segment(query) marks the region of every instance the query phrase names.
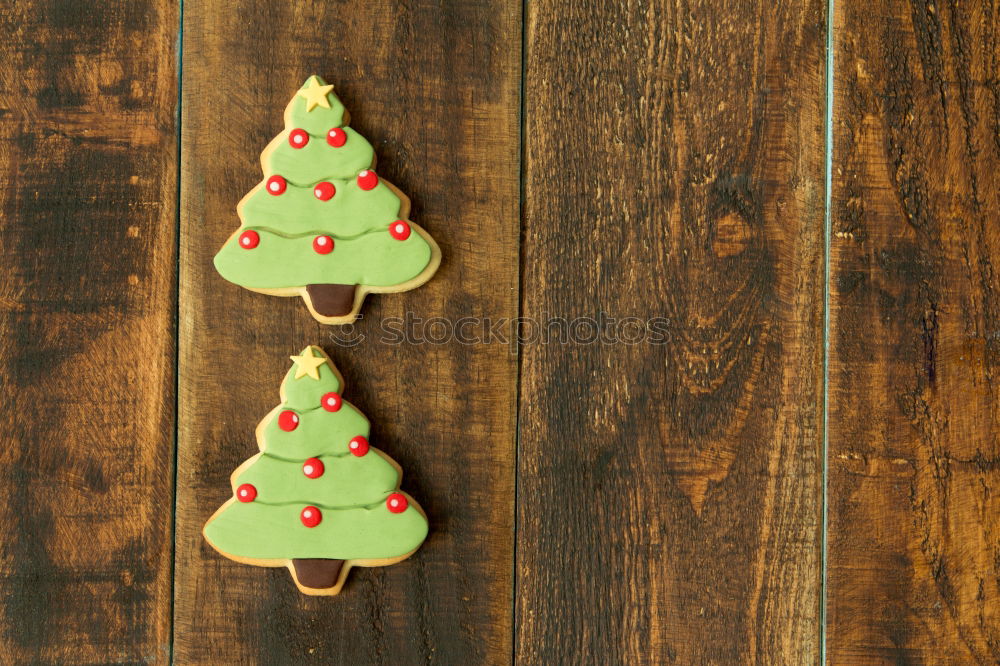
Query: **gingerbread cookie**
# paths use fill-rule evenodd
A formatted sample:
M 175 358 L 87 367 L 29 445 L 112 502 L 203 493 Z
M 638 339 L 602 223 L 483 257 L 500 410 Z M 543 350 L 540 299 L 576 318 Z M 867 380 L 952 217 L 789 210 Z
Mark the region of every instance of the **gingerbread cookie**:
M 401 468 L 385 453 L 369 445 L 369 421 L 353 406 L 340 397 L 345 382 L 333 363 L 319 347 L 309 346 L 296 357 L 280 388 L 281 404 L 269 413 L 255 429 L 260 452 L 239 466 L 230 477 L 234 495 L 207 521 L 202 533 L 211 546 L 230 559 L 247 564 L 271 567 L 286 566 L 301 592 L 312 595 L 334 595 L 340 592 L 351 566 L 385 566 L 408 558 L 423 543 L 428 531 L 427 518 L 416 501 L 400 490 Z
M 372 146 L 348 125 L 349 115 L 331 88 L 319 76 L 311 76 L 288 104 L 284 114 L 285 129 L 266 148 L 260 158 L 265 179 L 250 191 L 236 207 L 242 226 L 228 239 L 215 258 L 215 267 L 225 279 L 254 291 L 277 296 L 301 296 L 314 317 L 324 324 L 342 324 L 354 321 L 367 294 L 409 291 L 429 280 L 440 264 L 440 249 L 426 231 L 408 219 L 409 198 L 374 172 L 375 155 Z

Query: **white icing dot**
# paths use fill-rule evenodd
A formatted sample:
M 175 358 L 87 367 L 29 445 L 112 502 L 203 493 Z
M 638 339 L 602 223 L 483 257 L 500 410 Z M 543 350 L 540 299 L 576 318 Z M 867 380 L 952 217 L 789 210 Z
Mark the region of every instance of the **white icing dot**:
M 308 465 L 306 466 L 305 466 L 304 470 L 307 475 L 309 475 L 313 474 L 314 470 L 313 466 L 312 465 Z
M 297 143 L 302 143 L 304 139 L 301 135 L 295 135 L 293 140 Z
M 390 502 L 393 507 L 397 507 L 399 505 L 399 501 L 396 499 L 392 499 Z
M 269 189 L 272 191 L 277 191 L 281 188 L 277 182 L 273 182 L 269 185 Z

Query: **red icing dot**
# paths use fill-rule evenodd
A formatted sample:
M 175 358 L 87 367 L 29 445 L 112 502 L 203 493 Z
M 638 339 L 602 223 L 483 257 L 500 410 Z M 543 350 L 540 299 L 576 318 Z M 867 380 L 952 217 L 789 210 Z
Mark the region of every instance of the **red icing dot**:
M 370 190 L 377 186 L 378 182 L 378 177 L 374 171 L 366 169 L 360 172 L 357 179 L 358 185 L 362 190 Z
M 269 193 L 276 196 L 284 193 L 287 187 L 287 183 L 283 177 L 279 175 L 272 175 L 266 182 L 266 188 Z
M 309 458 L 303 465 L 303 474 L 310 479 L 314 479 L 322 476 L 325 470 L 324 464 L 317 458 Z
M 259 244 L 260 239 L 258 232 L 251 230 L 246 230 L 239 237 L 239 246 L 245 249 L 255 249 Z
M 319 509 L 314 506 L 307 506 L 301 511 L 300 518 L 304 526 L 312 528 L 318 525 L 322 519 L 322 515 Z
M 299 426 L 299 417 L 293 410 L 284 410 L 279 414 L 278 423 L 280 428 L 285 431 L 293 431 Z
M 307 145 L 310 137 L 306 131 L 302 129 L 294 129 L 289 136 L 289 142 L 292 147 L 298 149 L 302 148 Z
M 328 201 L 336 194 L 336 190 L 333 184 L 329 182 L 321 182 L 314 187 L 314 195 L 319 199 L 323 201 Z
M 342 400 L 339 394 L 331 392 L 324 395 L 321 399 L 321 405 L 326 411 L 333 412 L 339 411 L 342 405 Z
M 347 137 L 346 132 L 342 129 L 338 127 L 330 129 L 327 135 L 327 141 L 330 146 L 335 147 L 341 147 L 346 143 Z
M 390 224 L 389 230 L 391 235 L 394 239 L 402 241 L 407 239 L 411 233 L 410 225 L 405 220 L 397 220 Z
M 408 506 L 408 502 L 405 496 L 400 493 L 391 493 L 386 500 L 386 505 L 388 510 L 393 513 L 401 513 L 406 510 Z
M 316 237 L 313 242 L 313 247 L 314 251 L 320 254 L 328 254 L 334 250 L 334 240 L 329 236 L 321 235 Z
M 348 445 L 350 452 L 357 457 L 361 457 L 367 454 L 369 447 L 368 440 L 363 436 L 359 435 L 351 439 Z
M 257 489 L 251 484 L 246 483 L 241 485 L 237 488 L 236 495 L 238 501 L 245 503 L 254 501 L 257 495 Z

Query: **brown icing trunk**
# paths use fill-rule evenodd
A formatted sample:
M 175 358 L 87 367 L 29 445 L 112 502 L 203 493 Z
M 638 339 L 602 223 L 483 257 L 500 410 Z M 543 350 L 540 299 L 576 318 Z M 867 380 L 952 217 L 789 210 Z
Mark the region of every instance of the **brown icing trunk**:
M 332 284 L 310 284 L 305 286 L 313 307 L 320 315 L 330 317 L 348 315 L 353 309 L 356 289 L 356 285 Z
M 315 589 L 328 589 L 336 586 L 345 560 L 329 559 L 320 559 L 292 559 L 298 582 L 303 586 Z

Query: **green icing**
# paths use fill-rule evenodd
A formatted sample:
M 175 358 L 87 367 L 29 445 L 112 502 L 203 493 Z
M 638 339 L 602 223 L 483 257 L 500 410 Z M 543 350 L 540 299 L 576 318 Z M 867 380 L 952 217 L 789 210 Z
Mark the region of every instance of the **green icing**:
M 356 176 L 375 163 L 372 145 L 356 131 L 344 125 L 346 110 L 332 90 L 324 96 L 332 108 L 316 105 L 309 111 L 307 98 L 295 93 L 284 111 L 285 129 L 273 140 L 264 153 L 264 180 L 246 195 L 237 207 L 242 230 L 252 229 L 262 235 L 259 247 L 247 251 L 239 246 L 238 235 L 228 240 L 215 257 L 215 267 L 226 280 L 248 288 L 262 290 L 299 288 L 312 284 L 345 284 L 374 288 L 401 285 L 424 273 L 435 251 L 433 241 L 415 232 L 405 241 L 393 240 L 387 229 L 395 220 L 407 217 L 407 198 L 383 179 L 371 190 L 361 190 Z M 335 239 L 335 250 L 324 256 L 313 250 L 312 241 L 316 235 L 328 235 Z M 279 195 L 268 192 L 265 181 L 274 174 L 284 177 L 287 188 Z M 320 181 L 332 183 L 336 193 L 326 202 L 315 197 L 314 188 Z M 338 126 L 347 134 L 345 144 L 335 148 L 327 143 L 327 132 Z M 302 128 L 311 136 L 305 146 L 294 148 L 288 141 L 291 131 Z M 311 76 L 299 90 L 328 85 L 321 77 Z
M 313 194 L 313 185 L 297 186 L 289 183 L 285 192 L 277 196 L 268 193 L 262 183 L 251 192 L 242 204 L 241 216 L 245 226 L 271 229 L 289 235 L 320 231 L 343 237 L 352 237 L 375 228 L 385 227 L 400 216 L 401 201 L 394 191 L 382 181 L 372 190 L 366 191 L 359 187 L 355 178 L 344 180 L 330 179 L 337 192 L 329 201 L 322 201 Z
M 312 528 L 304 527 L 299 515 L 306 503 L 272 506 L 256 502 L 244 503 L 235 501 L 205 526 L 204 535 L 213 546 L 230 555 L 255 559 L 327 558 L 334 559 L 377 559 L 401 556 L 412 551 L 422 543 L 428 532 L 428 523 L 412 502 L 406 510 L 398 514 L 390 513 L 383 502 L 370 509 L 323 510 L 320 524 Z
M 263 434 L 265 445 L 262 449 L 279 458 L 295 460 L 304 460 L 310 457 L 322 455 L 337 455 L 347 453 L 349 441 L 354 437 L 360 435 L 367 438 L 370 431 L 370 424 L 361 412 L 345 401 L 338 412 L 330 412 L 321 408 L 299 413 L 299 424 L 294 430 L 284 431 L 279 426 L 278 412 L 264 427 Z M 307 376 L 300 381 L 308 380 Z
M 326 130 L 318 136 L 311 136 L 305 147 L 295 148 L 288 142 L 289 130 L 295 128 L 287 128 L 285 132 L 279 135 L 267 161 L 265 177 L 277 173 L 290 182 L 300 185 L 312 185 L 323 180 L 346 179 L 354 179 L 360 171 L 371 167 L 374 160 L 374 150 L 366 139 L 350 128 L 343 128 L 347 136 L 347 142 L 341 147 L 331 147 L 326 140 Z
M 347 442 L 356 434 L 368 435 L 369 423 L 356 408 L 344 401 L 338 411 L 332 413 L 319 406 L 323 394 L 341 389 L 341 381 L 332 363 L 320 347 L 310 346 L 297 356 L 307 356 L 307 350 L 326 361 L 318 366 L 318 380 L 306 375 L 296 378 L 297 362 L 285 376 L 281 388 L 285 401 L 265 422 L 259 444 L 263 453 L 234 479 L 234 490 L 246 482 L 258 489 L 253 502 L 228 501 L 204 528 L 204 536 L 213 546 L 229 556 L 257 559 L 327 558 L 348 560 L 385 559 L 405 555 L 418 547 L 427 535 L 428 523 L 413 500 L 403 512 L 395 515 L 386 508 L 385 499 L 399 487 L 400 473 L 390 458 L 373 448 L 361 458 L 348 453 Z M 289 433 L 277 428 L 277 413 L 293 406 L 301 416 L 298 427 Z M 319 525 L 310 529 L 301 523 L 301 510 L 309 505 L 319 507 L 323 516 Z M 302 462 L 318 456 L 326 468 L 321 476 L 312 480 L 303 473 Z
M 331 360 L 319 346 L 308 346 L 299 356 L 305 355 L 309 349 L 314 357 L 326 359 L 317 368 L 319 378 L 315 379 L 307 374 L 297 378 L 298 364 L 294 363 L 283 379 L 281 389 L 284 400 L 278 410 L 263 421 L 261 449 L 278 458 L 302 461 L 320 455 L 342 455 L 348 453 L 347 445 L 352 438 L 358 435 L 367 437 L 370 431 L 370 424 L 364 415 L 347 401 L 343 401 L 340 409 L 333 413 L 321 407 L 321 400 L 324 395 L 331 392 L 340 393 L 341 382 Z M 285 431 L 280 428 L 278 415 L 286 409 L 291 409 L 299 415 L 299 424 L 294 430 Z
M 281 389 L 284 399 L 283 406 L 301 412 L 314 409 L 320 406 L 322 396 L 329 392 L 340 393 L 341 389 L 341 383 L 332 363 L 322 349 L 316 346 L 310 346 L 305 349 L 311 349 L 314 356 L 328 359 L 318 368 L 319 380 L 314 379 L 308 376 L 304 376 L 298 379 L 295 378 L 297 367 L 294 363 L 283 379 Z M 300 355 L 306 354 L 304 349 Z
M 255 501 L 264 504 L 308 503 L 323 508 L 368 506 L 382 501 L 399 486 L 400 476 L 395 466 L 371 448 L 366 455 L 360 457 L 350 454 L 339 456 L 318 456 L 324 467 L 324 473 L 314 480 L 303 474 L 303 461 L 286 461 L 263 455 L 234 481 L 234 491 L 240 484 L 249 483 L 258 488 L 258 495 Z
M 432 256 L 431 246 L 415 231 L 404 241 L 395 240 L 387 230 L 369 233 L 350 240 L 336 240 L 334 250 L 328 254 L 319 254 L 313 250 L 314 234 L 287 238 L 257 227 L 260 239 L 258 247 L 248 250 L 239 246 L 238 236 L 232 237 L 217 254 L 214 261 L 217 270 L 225 279 L 249 288 L 266 289 L 294 287 L 310 284 L 354 284 L 378 287 L 397 285 L 417 277 L 428 265 Z
M 330 109 L 319 106 L 315 106 L 311 111 L 307 111 L 306 99 L 296 93 L 286 108 L 284 116 L 286 127 L 305 129 L 309 134 L 318 135 L 324 135 L 332 127 L 338 127 L 342 125 L 345 108 L 335 93 L 332 91 L 326 96 L 331 105 Z M 309 83 L 314 79 L 318 81 L 319 85 L 328 85 L 320 76 L 312 75 L 303 85 L 300 89 L 309 88 Z

